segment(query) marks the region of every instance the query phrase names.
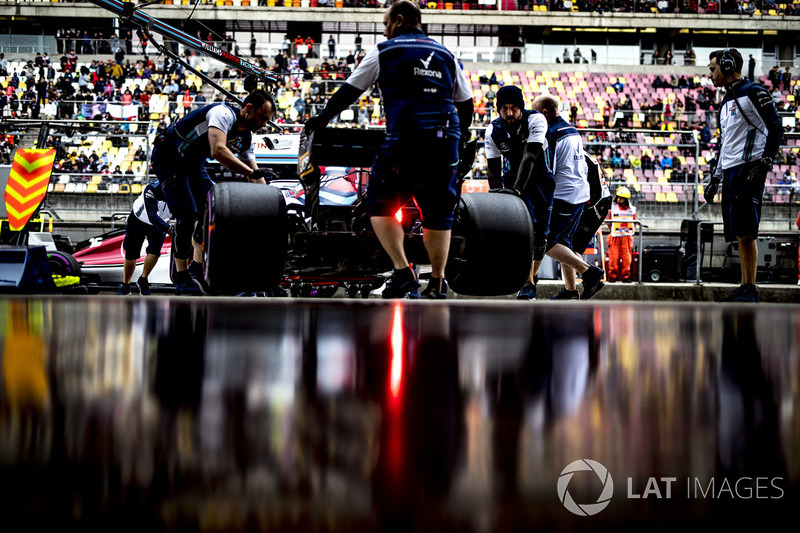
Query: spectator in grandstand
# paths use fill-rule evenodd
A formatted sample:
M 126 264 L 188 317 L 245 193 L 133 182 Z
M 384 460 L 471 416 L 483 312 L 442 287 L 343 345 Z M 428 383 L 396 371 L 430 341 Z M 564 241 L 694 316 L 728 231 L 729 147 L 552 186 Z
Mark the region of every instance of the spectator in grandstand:
M 602 111 L 603 128 L 609 128 L 609 124 L 613 111 L 613 106 L 610 102 L 606 101 Z
M 356 53 L 360 53 L 362 50 L 362 44 L 363 40 L 360 34 L 357 34 L 354 41 Z
M 768 74 L 768 80 L 771 85 L 773 90 L 780 89 L 780 82 L 781 74 L 779 70 L 779 65 L 774 65 Z
M 778 195 L 789 195 L 791 201 L 800 191 L 800 186 L 793 172 L 792 172 L 787 168 L 779 181 Z
M 202 255 L 199 248 L 202 238 L 192 238 L 198 210 L 203 208 L 206 195 L 213 184 L 205 168 L 206 159 L 213 158 L 233 172 L 246 176 L 249 182 L 265 184 L 266 171 L 259 169 L 255 161 L 252 143 L 252 133 L 263 127 L 273 116 L 275 105 L 270 95 L 260 90 L 251 93 L 244 101 L 244 105 L 240 110 L 222 103 L 213 104 L 196 109 L 162 132 L 154 142 L 150 167 L 159 179 L 170 209 L 176 219 L 175 256 L 177 294 L 195 294 L 203 289 L 203 272 Z M 188 263 L 193 254 L 195 261 L 190 272 Z
M 144 241 L 147 240 L 146 255 L 141 274 L 136 283 L 140 294 L 144 296 L 151 294 L 150 285 L 148 279 L 160 256 L 166 233 L 175 238 L 175 230 L 169 223 L 171 215 L 158 179 L 146 184 L 143 191 L 134 202 L 127 219 L 126 233 L 123 242 L 123 249 L 125 257 L 123 265 L 123 281 L 116 293 L 118 295 L 131 295 L 130 283 L 136 267 L 136 262 L 139 258 Z
M 753 55 L 751 54 L 749 55 L 748 66 L 748 79 L 752 80 L 753 81 L 757 81 L 755 78 L 755 73 L 756 61 Z
M 618 169 L 622 168 L 622 159 L 619 152 L 618 151 L 614 151 L 610 161 L 611 161 L 611 165 L 613 169 Z
M 641 168 L 644 170 L 653 170 L 653 161 L 649 151 L 645 151 L 642 155 L 641 160 Z
M 662 62 L 658 50 L 654 50 L 652 55 L 651 62 L 652 65 L 661 64 Z
M 771 94 L 771 96 L 772 100 L 776 107 L 780 105 L 781 103 L 782 98 L 782 94 L 779 88 L 774 88 Z
M 393 215 L 414 196 L 423 214 L 423 242 L 432 263 L 431 279 L 421 296 L 431 298 L 445 298 L 447 292 L 443 269 L 447 261 L 456 194 L 456 168 L 460 143 L 465 143 L 468 138 L 473 109 L 471 89 L 451 52 L 422 33 L 420 7 L 407 0 L 400 0 L 392 3 L 383 16 L 384 34 L 388 40 L 371 49 L 345 83 L 331 98 L 322 112 L 306 122 L 306 131 L 322 130 L 329 121 L 353 103 L 376 82 L 380 88 L 386 114 L 386 140 L 372 167 L 366 203 L 374 231 L 393 263 L 394 271 L 383 293 L 386 298 L 401 298 L 420 286 L 413 268 L 409 265 L 404 249 L 404 231 Z
M 632 261 L 634 226 L 630 221 L 636 219 L 636 208 L 630 204 L 631 193 L 627 187 L 622 186 L 617 189 L 609 216 L 611 229 L 607 242 L 609 259 L 608 281 L 613 282 L 620 280 L 624 282 L 631 282 L 631 276 L 630 269 Z
M 76 70 L 78 60 L 78 56 L 75 52 L 75 50 L 70 50 L 69 54 L 66 55 L 67 60 L 70 66 L 70 72 L 75 72 Z
M 571 63 L 570 55 L 567 48 L 565 47 L 563 52 L 562 53 L 562 62 L 566 64 L 567 63 Z
M 332 34 L 330 36 L 327 42 L 328 46 L 328 59 L 334 59 L 335 55 L 336 41 Z
M 789 92 L 791 88 L 792 75 L 791 74 L 790 67 L 786 67 L 784 72 L 781 75 L 781 81 L 783 86 L 783 90 Z
M 694 65 L 696 60 L 696 56 L 694 50 L 690 48 L 689 48 L 685 51 L 684 56 L 684 65 L 690 66 Z M 696 8 L 695 11 L 696 13 Z
M 573 62 L 579 65 L 582 61 L 582 54 L 577 46 L 573 53 Z
M 546 254 L 562 264 L 565 286 L 552 300 L 589 299 L 603 287 L 602 277 L 603 273 L 602 269 L 588 264 L 573 250 L 573 237 L 581 220 L 585 203 L 590 200 L 590 188 L 588 180 L 588 169 L 580 135 L 577 130 L 560 116 L 558 99 L 550 95 L 541 95 L 535 99 L 532 105 L 533 110 L 543 114 L 547 121 L 548 129 L 546 136 L 548 156 L 555 183 L 546 249 Z M 575 271 L 583 276 L 583 294 L 578 293 L 575 283 Z
M 722 214 L 725 240 L 729 242 L 738 241 L 741 267 L 741 284 L 721 301 L 758 302 L 759 297 L 755 284 L 758 253 L 757 240 L 764 184 L 780 146 L 783 130 L 780 118 L 769 94 L 762 86 L 742 77 L 743 58 L 736 48 L 713 51 L 709 56 L 709 68 L 715 87 L 725 87 L 726 93 L 720 108 L 720 123 L 721 139 L 717 165 L 704 192 L 705 200 L 712 204 L 722 182 Z

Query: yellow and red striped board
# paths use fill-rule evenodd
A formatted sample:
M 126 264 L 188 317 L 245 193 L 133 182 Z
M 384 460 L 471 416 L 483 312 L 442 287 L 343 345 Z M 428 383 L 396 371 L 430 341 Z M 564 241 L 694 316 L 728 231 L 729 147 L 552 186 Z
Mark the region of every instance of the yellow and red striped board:
M 46 194 L 54 162 L 55 154 L 55 149 L 18 149 L 14 158 L 5 192 L 5 201 L 10 230 L 18 231 L 22 229 L 43 200 Z

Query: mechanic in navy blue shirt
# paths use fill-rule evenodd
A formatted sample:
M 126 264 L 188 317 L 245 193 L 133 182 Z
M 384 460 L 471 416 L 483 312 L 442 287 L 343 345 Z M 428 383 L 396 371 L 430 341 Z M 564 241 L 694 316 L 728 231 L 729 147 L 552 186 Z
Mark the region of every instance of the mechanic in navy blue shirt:
M 783 134 L 782 123 L 769 92 L 762 86 L 742 76 L 743 58 L 738 50 L 731 48 L 712 52 L 709 56 L 709 67 L 712 81 L 716 87 L 725 87 L 726 93 L 720 107 L 719 123 L 721 136 L 717 164 L 710 181 L 704 192 L 705 199 L 709 204 L 713 202 L 721 182 L 722 190 L 722 212 L 724 235 L 726 242 L 738 241 L 741 270 L 741 285 L 720 301 L 759 302 L 759 297 L 755 284 L 758 254 L 757 241 L 765 182 L 779 148 Z
M 499 116 L 487 126 L 485 134 L 485 152 L 487 160 L 490 187 L 512 190 L 522 197 L 529 207 L 534 229 L 534 256 L 529 278 L 517 294 L 517 299 L 534 300 L 536 296 L 537 271 L 546 251 L 555 182 L 546 162 L 548 124 L 546 118 L 538 111 L 526 109 L 521 88 L 509 85 L 498 89 L 496 100 Z
M 423 241 L 432 265 L 431 280 L 421 296 L 431 298 L 445 298 L 447 289 L 444 279 L 444 270 L 448 255 L 453 217 L 457 196 L 457 167 L 460 145 L 468 139 L 473 108 L 471 90 L 452 53 L 422 33 L 420 7 L 407 0 L 399 0 L 391 5 L 384 14 L 384 34 L 388 39 L 369 51 L 347 81 L 331 98 L 323 111 L 306 122 L 306 132 L 323 129 L 328 122 L 353 103 L 377 81 L 386 115 L 386 140 L 372 167 L 367 193 L 366 206 L 375 233 L 393 263 L 394 271 L 383 293 L 384 298 L 402 298 L 420 285 L 404 251 L 404 231 L 394 214 L 413 197 L 420 208 L 423 228 Z
M 222 103 L 216 103 L 196 109 L 168 128 L 155 139 L 151 161 L 152 169 L 158 178 L 170 209 L 176 220 L 175 252 L 176 274 L 176 294 L 195 294 L 203 288 L 202 228 L 197 223 L 199 209 L 203 209 L 207 194 L 213 185 L 205 167 L 207 159 L 212 158 L 233 172 L 244 175 L 250 182 L 265 184 L 266 169 L 259 169 L 256 163 L 252 143 L 252 133 L 262 128 L 272 117 L 275 107 L 272 97 L 263 91 L 257 90 L 247 96 L 241 109 Z M 188 265 L 190 257 L 194 259 L 191 272 Z
M 537 96 L 531 107 L 544 115 L 548 124 L 547 141 L 548 149 L 546 159 L 556 182 L 550 219 L 546 254 L 561 263 L 566 287 L 554 299 L 589 299 L 605 285 L 602 281 L 603 270 L 595 266 L 587 264 L 573 249 L 573 237 L 580 223 L 585 203 L 590 200 L 590 185 L 588 179 L 588 166 L 585 158 L 582 140 L 579 132 L 558 114 L 559 102 L 554 96 L 548 94 Z M 579 295 L 575 285 L 575 271 L 581 274 L 583 290 Z
M 151 295 L 148 278 L 159 258 L 166 234 L 174 235 L 174 230 L 169 223 L 171 214 L 158 180 L 154 180 L 146 185 L 143 191 L 135 200 L 127 220 L 126 234 L 122 245 L 125 256 L 123 267 L 123 282 L 117 292 L 118 296 L 131 294 L 130 282 L 136 267 L 136 262 L 139 258 L 144 240 L 147 239 L 146 257 L 137 284 L 141 295 Z

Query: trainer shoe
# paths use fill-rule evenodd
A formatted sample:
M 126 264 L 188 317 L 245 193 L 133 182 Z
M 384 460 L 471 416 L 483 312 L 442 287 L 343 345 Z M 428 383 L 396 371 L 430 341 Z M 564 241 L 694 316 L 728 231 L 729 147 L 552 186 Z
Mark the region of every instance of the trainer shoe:
M 580 300 L 580 295 L 577 290 L 567 290 L 566 288 L 562 288 L 560 292 L 556 296 L 552 297 L 551 296 L 551 300 Z
M 417 289 L 421 286 L 414 272 L 410 267 L 400 269 L 394 269 L 392 275 L 382 293 L 382 298 L 386 299 L 403 298 L 410 292 Z
M 126 283 L 122 283 L 116 292 L 116 295 L 130 295 L 131 293 L 130 284 Z
M 742 291 L 744 286 L 738 286 L 732 291 L 727 295 L 716 300 L 718 302 L 734 302 Z
M 536 299 L 536 284 L 531 282 L 526 282 L 517 294 L 516 299 L 519 300 L 527 300 L 531 301 Z
M 140 294 L 144 296 L 151 295 L 151 291 L 149 282 L 147 278 L 141 277 L 137 281 L 137 286 L 138 284 Z
M 755 303 L 759 303 L 760 299 L 758 292 L 755 285 L 751 284 L 746 284 L 741 286 L 741 290 L 739 294 L 734 301 L 736 302 Z
M 421 296 L 422 298 L 431 299 L 447 299 L 448 287 L 444 278 L 438 278 L 431 276 L 426 289 L 422 291 Z
M 595 266 L 591 266 L 582 274 L 582 285 L 583 289 L 579 299 L 583 300 L 587 300 L 593 297 L 597 292 L 603 288 L 605 284 L 602 280 L 603 270 Z
M 202 294 L 192 278 L 188 270 L 175 273 L 175 295 L 194 296 L 200 295 Z
M 192 283 L 195 285 L 202 295 L 209 296 L 211 292 L 204 278 L 204 268 L 202 263 L 193 262 L 189 267 L 189 271 Z

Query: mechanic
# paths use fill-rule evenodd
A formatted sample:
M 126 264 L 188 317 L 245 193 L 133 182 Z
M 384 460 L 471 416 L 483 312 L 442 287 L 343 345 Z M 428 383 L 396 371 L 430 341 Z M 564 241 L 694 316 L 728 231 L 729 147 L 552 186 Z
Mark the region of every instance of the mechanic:
M 584 150 L 584 158 L 588 168 L 587 178 L 590 188 L 590 199 L 585 205 L 577 228 L 572 238 L 572 250 L 579 255 L 583 255 L 589 245 L 606 219 L 612 204 L 612 196 L 599 163 L 595 157 Z M 575 285 L 575 271 L 569 267 L 562 265 L 562 277 L 567 287 Z
M 499 116 L 488 125 L 485 132 L 485 150 L 491 191 L 509 191 L 521 196 L 528 206 L 533 221 L 534 233 L 534 260 L 528 279 L 517 294 L 517 300 L 535 300 L 538 268 L 545 254 L 555 182 L 547 167 L 544 151 L 547 147 L 546 137 L 548 128 L 547 119 L 536 110 L 526 110 L 522 92 L 517 86 L 506 85 L 497 90 L 496 103 Z
M 605 285 L 602 281 L 603 270 L 595 266 L 591 266 L 572 250 L 572 239 L 581 219 L 585 203 L 590 199 L 590 188 L 588 180 L 588 169 L 584 155 L 583 144 L 579 132 L 559 115 L 559 101 L 551 95 L 540 95 L 532 102 L 532 108 L 546 118 L 549 127 L 546 138 L 547 143 L 547 157 L 556 185 L 553 197 L 546 254 L 560 263 L 565 274 L 565 286 L 552 300 L 571 299 L 589 299 Z M 578 293 L 575 284 L 575 271 L 581 274 L 583 289 L 582 294 Z
M 127 295 L 131 294 L 130 284 L 145 238 L 148 243 L 146 251 L 146 255 L 141 274 L 137 281 L 138 290 L 141 295 L 151 295 L 148 277 L 157 263 L 166 234 L 174 238 L 174 229 L 169 223 L 171 214 L 158 180 L 153 180 L 145 186 L 143 191 L 134 202 L 127 220 L 126 233 L 122 246 L 125 254 L 125 259 L 123 265 L 123 282 L 117 291 L 116 295 Z
M 323 111 L 306 122 L 306 134 L 323 129 L 328 122 L 353 103 L 377 81 L 386 113 L 386 140 L 372 167 L 367 193 L 366 206 L 375 234 L 395 267 L 383 293 L 383 298 L 400 298 L 419 287 L 419 281 L 407 259 L 403 245 L 405 233 L 401 225 L 394 217 L 395 213 L 413 197 L 422 213 L 423 241 L 432 265 L 431 279 L 421 296 L 425 298 L 446 298 L 447 290 L 444 271 L 448 256 L 453 216 L 457 195 L 457 166 L 460 150 L 468 139 L 473 109 L 471 89 L 452 53 L 422 33 L 420 7 L 407 0 L 400 0 L 391 4 L 384 14 L 384 34 L 388 39 L 369 51 L 345 83 L 331 98 Z
M 741 285 L 719 301 L 759 302 L 759 295 L 755 285 L 758 255 L 757 240 L 765 181 L 782 140 L 782 123 L 770 94 L 764 87 L 742 76 L 743 59 L 740 52 L 734 48 L 713 51 L 709 56 L 709 69 L 714 87 L 725 87 L 726 93 L 720 107 L 720 147 L 716 166 L 704 194 L 707 203 L 712 204 L 721 184 L 723 229 L 726 242 L 738 241 L 741 270 Z
M 272 117 L 275 107 L 272 97 L 264 91 L 256 90 L 247 96 L 241 109 L 222 103 L 216 103 L 196 109 L 168 128 L 155 139 L 151 161 L 152 169 L 158 178 L 170 209 L 176 219 L 176 233 L 175 240 L 176 294 L 197 294 L 205 291 L 203 279 L 202 234 L 203 229 L 198 222 L 198 212 L 205 204 L 207 194 L 213 185 L 205 167 L 207 159 L 212 158 L 233 172 L 244 175 L 250 182 L 265 184 L 268 170 L 258 168 L 255 160 L 251 133 L 261 129 Z M 189 258 L 194 261 L 189 270 Z

